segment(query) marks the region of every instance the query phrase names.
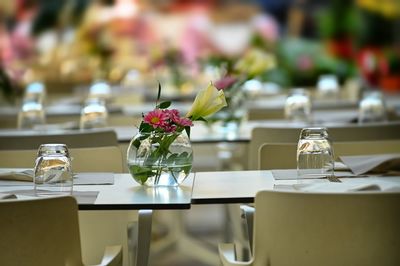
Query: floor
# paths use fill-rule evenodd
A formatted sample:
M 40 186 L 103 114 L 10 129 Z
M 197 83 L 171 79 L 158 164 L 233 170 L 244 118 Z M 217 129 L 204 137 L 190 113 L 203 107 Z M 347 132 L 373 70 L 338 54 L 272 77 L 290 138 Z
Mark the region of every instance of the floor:
M 223 205 L 205 205 L 203 206 L 193 206 L 191 210 L 184 211 L 183 216 L 185 228 L 185 233 L 195 240 L 201 241 L 203 247 L 204 247 L 217 256 L 218 254 L 218 243 L 224 242 L 224 222 L 225 218 Z M 188 247 L 176 244 L 166 249 L 162 252 L 157 254 L 152 253 L 150 256 L 150 261 L 149 265 L 166 266 L 200 266 L 219 265 L 219 262 L 212 263 L 197 259 L 190 255 L 197 252 L 197 251 Z M 153 227 L 153 234 L 157 234 L 157 230 L 163 231 L 157 228 L 158 224 Z M 163 220 L 163 214 L 160 214 L 161 218 L 157 220 Z

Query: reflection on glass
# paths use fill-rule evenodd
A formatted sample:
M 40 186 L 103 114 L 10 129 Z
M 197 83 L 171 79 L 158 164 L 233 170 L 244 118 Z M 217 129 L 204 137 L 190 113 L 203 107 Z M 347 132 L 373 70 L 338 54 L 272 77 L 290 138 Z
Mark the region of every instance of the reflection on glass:
M 299 179 L 312 178 L 332 177 L 334 174 L 334 157 L 333 148 L 329 139 L 327 129 L 325 128 L 303 128 L 300 134 L 297 149 L 297 170 Z
M 95 98 L 89 98 L 85 103 L 85 105 L 82 110 L 81 112 L 80 123 L 80 129 L 88 129 L 105 127 L 107 126 L 108 112 L 107 108 L 106 107 L 105 102 L 103 99 Z
M 38 196 L 66 195 L 70 195 L 72 193 L 73 181 L 73 175 L 71 165 L 71 160 L 69 156 L 68 147 L 64 144 L 41 144 L 38 151 L 34 169 L 34 186 L 35 194 Z
M 45 123 L 45 112 L 43 106 L 44 105 L 35 98 L 25 98 L 18 114 L 17 123 L 18 130 L 19 129 L 31 129 L 36 125 L 44 125 Z
M 387 120 L 386 108 L 384 99 L 382 93 L 378 91 L 373 91 L 371 92 L 365 92 L 363 98 L 359 104 L 359 112 L 358 121 L 361 125 L 363 123 L 376 122 L 382 122 Z
M 308 91 L 298 88 L 300 89 L 295 89 L 291 90 L 286 100 L 284 108 L 285 118 L 296 121 L 302 121 L 309 122 L 311 119 L 311 108 L 312 106 L 310 96 Z
M 334 75 L 321 75 L 318 80 L 317 85 L 317 90 L 318 94 L 321 99 L 328 99 L 326 100 L 338 99 L 339 95 L 339 85 L 337 77 Z

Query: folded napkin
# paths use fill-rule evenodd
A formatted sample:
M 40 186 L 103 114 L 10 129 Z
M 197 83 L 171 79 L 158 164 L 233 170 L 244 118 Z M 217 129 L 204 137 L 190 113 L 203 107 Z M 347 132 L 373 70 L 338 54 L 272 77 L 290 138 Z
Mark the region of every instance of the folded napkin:
M 370 155 L 348 156 L 341 156 L 340 158 L 345 165 L 347 165 L 350 170 L 356 175 L 368 173 L 384 173 L 397 172 L 400 176 L 400 153 L 395 154 L 382 154 Z
M 0 180 L 4 180 L 23 181 L 28 181 L 32 182 L 33 180 L 34 173 L 32 169 L 11 168 L 0 168 Z
M 396 191 L 400 192 L 400 184 L 392 182 L 375 180 L 367 181 L 360 181 L 358 180 L 354 182 L 345 182 L 341 183 L 331 182 L 316 183 L 310 184 L 294 184 L 293 186 L 295 190 L 303 191 L 308 192 L 346 192 L 369 191 Z
M 0 192 L 0 200 L 9 199 L 16 199 L 17 197 L 15 194 L 9 193 Z
M 295 169 L 277 169 L 271 171 L 273 176 L 275 180 L 296 180 L 298 177 L 297 170 Z M 340 178 L 341 177 L 355 177 L 356 175 L 349 171 L 340 171 L 341 172 L 335 170 L 335 176 Z M 312 176 L 306 176 L 301 179 L 317 179 L 326 178 L 323 176 L 319 176 L 316 175 Z M 345 170 L 345 168 L 341 169 Z
M 80 173 L 74 174 L 74 185 L 106 185 L 114 183 L 114 174 L 110 172 L 94 172 L 90 173 Z M 0 180 L 8 181 L 18 181 L 33 182 L 34 172 L 32 169 L 14 168 L 0 168 Z M 3 184 L 6 185 L 20 185 L 16 182 L 12 182 L 11 184 Z M 19 184 L 23 185 L 24 183 Z

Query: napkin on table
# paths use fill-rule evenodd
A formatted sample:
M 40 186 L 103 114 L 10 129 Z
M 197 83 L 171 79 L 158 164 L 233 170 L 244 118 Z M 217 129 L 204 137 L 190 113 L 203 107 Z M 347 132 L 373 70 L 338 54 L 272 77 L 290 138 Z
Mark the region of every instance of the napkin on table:
M 369 155 L 347 156 L 340 156 L 340 158 L 344 164 L 348 166 L 351 171 L 356 175 L 368 173 L 380 173 L 399 172 L 400 175 L 400 153 L 395 154 L 383 154 Z

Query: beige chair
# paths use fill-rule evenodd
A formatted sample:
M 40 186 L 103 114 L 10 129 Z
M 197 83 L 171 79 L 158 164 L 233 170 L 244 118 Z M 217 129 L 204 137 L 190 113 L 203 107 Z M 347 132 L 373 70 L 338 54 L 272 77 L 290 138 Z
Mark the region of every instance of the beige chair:
M 219 244 L 220 257 L 223 265 L 247 265 L 262 266 L 266 265 L 329 266 L 374 266 L 378 265 L 387 266 L 400 265 L 400 193 L 385 193 L 367 192 L 335 194 L 331 193 L 322 194 L 310 193 L 267 191 L 259 191 L 255 199 L 255 224 L 254 222 L 252 257 L 250 261 L 240 262 L 235 259 L 234 246 L 230 244 Z
M 121 173 L 123 168 L 122 157 L 120 149 L 116 146 L 105 146 L 103 147 L 81 148 L 69 148 L 70 155 L 72 158 L 72 169 L 76 172 L 110 172 Z M 16 168 L 20 167 L 33 168 L 35 163 L 35 159 L 37 154 L 37 149 L 23 150 L 0 150 L 0 167 L 9 168 Z
M 52 133 L 36 131 L 14 131 L 9 134 L 3 133 L 0 136 L 0 150 L 37 149 L 42 143 L 64 143 L 70 148 L 94 147 L 107 146 L 118 146 L 118 140 L 115 131 L 108 129 L 95 129 L 83 131 L 76 130 L 66 131 L 61 131 L 58 133 Z
M 260 147 L 258 161 L 258 170 L 281 169 L 292 169 L 296 168 L 296 157 L 297 143 L 265 143 Z M 365 141 L 335 142 L 333 143 L 333 147 L 335 158 L 337 161 L 339 156 L 380 154 L 387 153 L 400 153 L 400 139 L 398 140 L 387 140 Z
M 381 123 L 360 125 L 336 126 L 328 127 L 329 136 L 333 142 L 350 141 L 361 141 L 384 140 L 389 140 L 400 139 L 400 122 L 393 122 L 391 123 Z M 262 144 L 267 143 L 297 143 L 300 134 L 301 128 L 280 128 L 276 127 L 272 128 L 261 127 L 252 129 L 251 139 L 249 146 L 249 169 L 257 169 L 258 159 L 258 151 Z
M 128 248 L 127 231 L 128 224 L 137 221 L 137 211 L 127 211 L 117 210 L 115 211 L 79 211 L 79 220 L 81 232 L 82 251 L 83 259 L 87 263 L 92 264 L 99 260 L 102 256 L 101 249 L 110 244 L 122 244 L 123 248 L 124 254 L 129 254 Z M 109 147 L 79 148 L 69 148 L 72 159 L 72 167 L 74 172 L 108 172 L 121 173 L 123 168 L 122 161 L 122 156 L 119 148 L 115 146 Z M 0 150 L 0 167 L 10 168 L 17 167 L 24 167 L 33 168 L 36 155 L 36 150 Z M 128 265 L 128 256 L 124 256 L 123 261 L 123 265 Z
M 76 201 L 73 197 L 58 197 L 56 198 L 47 198 L 27 200 L 6 200 L 0 201 L 0 211 L 1 215 L 0 224 L 0 233 L 1 237 L 0 246 L 0 260 L 2 265 L 15 266 L 25 265 L 36 266 L 73 265 L 82 265 L 81 248 L 78 219 L 78 209 Z M 99 265 L 122 265 L 122 253 L 121 246 L 111 246 L 106 248 L 103 258 Z

